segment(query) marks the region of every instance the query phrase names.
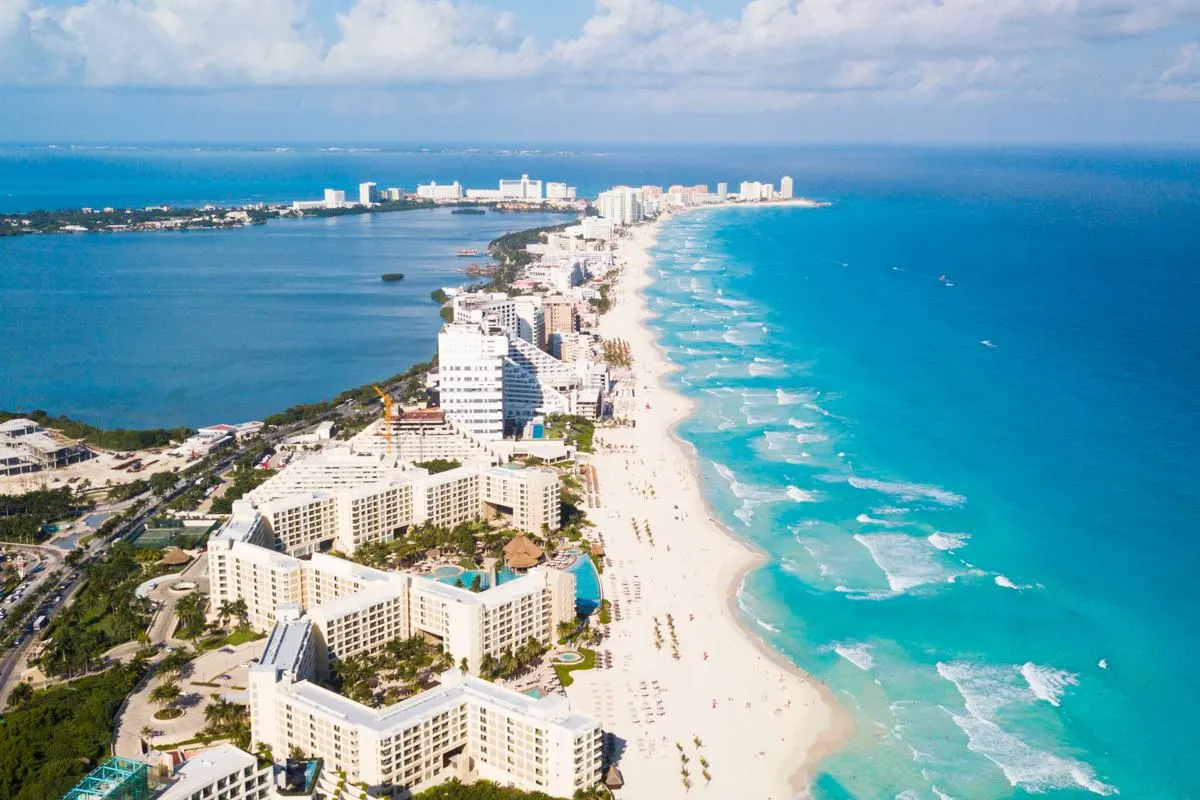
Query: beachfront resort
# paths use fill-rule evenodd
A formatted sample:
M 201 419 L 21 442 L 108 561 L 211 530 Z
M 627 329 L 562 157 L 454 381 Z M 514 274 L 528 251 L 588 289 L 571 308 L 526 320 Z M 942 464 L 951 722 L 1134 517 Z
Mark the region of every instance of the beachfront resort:
M 234 616 L 249 639 L 223 652 L 194 658 L 215 702 L 246 708 L 248 728 L 239 748 L 198 737 L 191 710 L 130 732 L 148 698 L 173 679 L 157 676 L 131 697 L 118 740 L 118 761 L 107 770 L 156 785 L 168 798 L 293 796 L 406 797 L 448 780 L 484 780 L 559 797 L 594 791 L 662 798 L 745 788 L 756 797 L 782 797 L 834 714 L 818 689 L 771 657 L 739 627 L 728 605 L 732 585 L 755 558 L 711 522 L 686 455 L 668 433 L 684 406 L 658 383 L 667 368 L 644 326 L 643 288 L 655 218 L 695 206 L 791 200 L 791 181 L 779 186 L 747 181 L 736 194 L 719 186 L 616 187 L 600 196 L 593 214 L 523 244 L 509 282 L 480 292 L 447 287 L 436 365 L 423 378 L 431 403 L 408 406 L 386 396 L 374 419 L 344 437 L 333 422 L 280 439 L 276 470 L 233 502 L 187 580 L 156 578 L 147 593 L 207 591 L 208 625 L 218 628 Z M 738 734 L 747 719 L 771 712 L 783 738 Z M 519 184 L 502 182 L 500 192 L 542 192 L 526 175 Z M 761 770 L 739 778 L 740 766 L 757 762 Z M 218 432 L 236 445 L 238 430 Z

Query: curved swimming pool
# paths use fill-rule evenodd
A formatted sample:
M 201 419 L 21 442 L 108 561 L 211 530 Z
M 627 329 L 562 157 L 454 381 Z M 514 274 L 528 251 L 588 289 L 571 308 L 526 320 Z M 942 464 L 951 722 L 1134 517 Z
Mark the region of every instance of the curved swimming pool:
M 587 616 L 596 611 L 600 605 L 602 595 L 599 574 L 589 555 L 581 555 L 567 570 L 575 575 L 576 581 L 576 610 L 578 615 Z

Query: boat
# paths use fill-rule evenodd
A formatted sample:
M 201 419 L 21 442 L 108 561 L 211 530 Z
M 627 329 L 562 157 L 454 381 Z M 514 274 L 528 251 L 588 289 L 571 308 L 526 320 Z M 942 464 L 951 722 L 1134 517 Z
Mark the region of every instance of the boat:
M 459 257 L 472 257 L 480 255 L 480 251 L 476 249 L 460 249 L 455 253 Z
M 404 279 L 404 273 L 385 273 L 381 275 L 381 280 L 385 282 L 396 282 Z
M 486 214 L 486 210 L 477 208 L 472 208 L 469 207 L 465 208 L 456 208 L 451 211 L 452 214 L 475 215 L 482 215 Z

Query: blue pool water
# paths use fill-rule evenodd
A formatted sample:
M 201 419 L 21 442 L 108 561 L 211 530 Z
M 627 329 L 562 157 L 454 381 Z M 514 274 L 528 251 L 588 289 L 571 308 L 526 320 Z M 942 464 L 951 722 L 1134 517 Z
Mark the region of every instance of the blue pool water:
M 438 580 L 444 583 L 469 588 L 476 577 L 481 578 L 481 585 L 483 589 L 491 588 L 489 575 L 485 571 L 479 570 L 466 570 L 458 574 L 452 575 L 439 575 Z M 497 570 L 496 579 L 497 585 L 502 585 L 520 576 L 505 566 Z
M 600 605 L 602 596 L 599 575 L 594 564 L 589 556 L 584 555 L 579 557 L 567 570 L 575 575 L 576 581 L 576 611 L 581 616 L 587 616 L 597 610 Z
M 815 790 L 820 798 L 993 798 L 1122 796 L 1171 800 L 1200 797 L 1194 759 L 1199 701 L 1191 688 L 1200 651 L 1195 616 L 1200 545 L 1192 532 L 1200 482 L 1196 398 L 1200 385 L 1200 160 L 1193 154 L 1028 152 L 866 158 L 829 197 L 833 208 L 710 211 L 677 217 L 662 229 L 649 299 L 662 343 L 681 368 L 670 380 L 699 405 L 678 431 L 695 446 L 706 494 L 724 523 L 768 552 L 769 562 L 749 577 L 738 599 L 747 626 L 829 685 L 858 722 L 853 744 L 825 762 Z

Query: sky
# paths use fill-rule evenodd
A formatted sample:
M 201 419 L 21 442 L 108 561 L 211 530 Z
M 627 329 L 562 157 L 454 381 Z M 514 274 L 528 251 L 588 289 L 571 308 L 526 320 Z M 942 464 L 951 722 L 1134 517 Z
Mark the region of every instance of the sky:
M 262 142 L 266 143 L 523 142 L 1004 143 L 1200 143 L 1200 0 L 559 0 L 0 0 L 0 140 L 47 142 Z

